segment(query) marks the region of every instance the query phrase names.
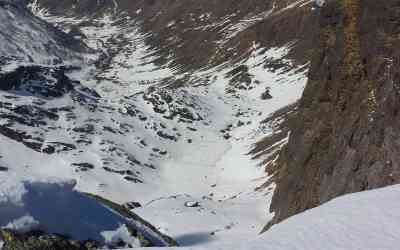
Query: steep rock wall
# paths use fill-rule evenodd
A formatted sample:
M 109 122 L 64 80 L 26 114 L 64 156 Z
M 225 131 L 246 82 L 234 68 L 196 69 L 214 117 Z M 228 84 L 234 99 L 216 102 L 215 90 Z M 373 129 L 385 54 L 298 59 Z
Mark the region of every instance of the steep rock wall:
M 395 0 L 380 1 L 372 0 L 331 0 L 320 10 L 319 25 L 319 33 L 314 42 L 316 47 L 312 60 L 308 83 L 299 106 L 298 116 L 291 125 L 291 135 L 287 146 L 281 153 L 277 163 L 278 173 L 275 177 L 277 185 L 270 210 L 275 212 L 275 217 L 267 227 L 305 210 L 319 205 L 343 194 L 382 187 L 400 182 L 400 125 L 400 66 L 400 2 Z

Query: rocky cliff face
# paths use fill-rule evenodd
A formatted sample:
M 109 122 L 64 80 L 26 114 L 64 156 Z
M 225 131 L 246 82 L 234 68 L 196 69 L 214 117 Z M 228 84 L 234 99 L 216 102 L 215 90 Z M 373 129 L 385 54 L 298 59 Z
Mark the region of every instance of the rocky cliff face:
M 333 198 L 343 194 L 376 188 L 400 182 L 399 152 L 400 148 L 399 138 L 400 76 L 399 68 L 400 60 L 400 2 L 393 0 L 384 1 L 366 0 L 332 0 L 326 2 L 323 8 L 319 10 L 319 33 L 315 40 L 316 49 L 313 56 L 308 83 L 300 103 L 297 117 L 291 125 L 290 141 L 280 155 L 275 167 L 279 169 L 275 179 L 277 186 L 270 209 L 276 214 L 270 225 L 281 221 L 295 214 L 319 205 Z

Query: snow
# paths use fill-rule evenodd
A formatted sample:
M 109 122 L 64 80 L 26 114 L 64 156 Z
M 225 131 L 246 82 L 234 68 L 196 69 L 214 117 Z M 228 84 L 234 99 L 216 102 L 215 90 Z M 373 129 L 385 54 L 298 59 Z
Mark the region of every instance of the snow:
M 35 17 L 29 12 L 17 7 L 13 5 L 5 5 L 0 8 L 0 30 L 4 31 L 0 35 L 2 42 L 0 44 L 0 56 L 1 62 L 0 67 L 0 71 L 9 71 L 16 68 L 16 63 L 20 64 L 34 64 L 45 65 L 58 64 L 62 65 L 74 63 L 81 63 L 83 60 L 82 56 L 77 51 L 73 49 L 74 44 L 69 44 L 63 45 L 63 39 L 54 29 L 49 32 L 47 24 Z M 11 3 L 16 2 L 18 5 L 20 1 L 11 1 Z
M 324 3 L 325 5 L 325 0 L 315 0 L 315 4 L 319 7 L 323 7 Z
M 273 72 L 263 68 L 266 62 L 281 59 L 290 66 L 290 61 L 284 60 L 292 45 L 265 50 L 255 43 L 251 50 L 251 57 L 237 63 L 228 62 L 218 67 L 193 72 L 189 75 L 178 74 L 166 65 L 153 64 L 155 52 L 143 42 L 147 35 L 140 32 L 139 24 L 123 15 L 115 17 L 109 13 L 96 19 L 68 17 L 54 17 L 34 3 L 32 9 L 42 18 L 68 32 L 70 25 L 85 23 L 81 28 L 87 45 L 102 55 L 113 55 L 108 66 L 100 70 L 90 66 L 67 75 L 81 81 L 82 85 L 97 91 L 102 97 L 88 103 L 77 103 L 68 95 L 52 100 L 48 100 L 40 107 L 48 109 L 74 107 L 72 112 L 58 112 L 59 120 L 46 120 L 48 127 L 30 127 L 15 123 L 13 128 L 30 134 L 43 136 L 44 146 L 52 142 L 62 142 L 77 145 L 76 149 L 49 155 L 34 151 L 19 143 L 0 135 L 0 163 L 10 168 L 6 174 L 0 174 L 0 182 L 5 183 L 9 180 L 16 184 L 0 186 L 0 203 L 19 208 L 21 212 L 0 219 L 0 225 L 18 228 L 44 225 L 52 231 L 68 234 L 77 239 L 89 238 L 110 242 L 126 236 L 126 231 L 122 224 L 123 220 L 97 207 L 91 211 L 86 207 L 92 203 L 75 190 L 92 193 L 119 203 L 138 201 L 144 206 L 133 211 L 155 225 L 163 232 L 175 238 L 182 246 L 200 246 L 210 249 L 235 241 L 244 242 L 258 234 L 264 225 L 272 216 L 267 210 L 272 191 L 258 192 L 254 191 L 269 178 L 259 164 L 262 159 L 254 160 L 247 154 L 258 140 L 272 131 L 259 125 L 272 112 L 299 99 L 305 86 L 307 70 L 305 66 Z M 154 96 L 160 97 L 166 93 L 174 100 L 164 106 L 167 115 L 182 107 L 203 118 L 186 123 L 179 121 L 179 117 L 169 120 L 154 111 L 154 106 L 143 99 L 143 93 L 148 93 L 151 86 L 157 86 Z M 253 76 L 252 88 L 236 89 L 234 95 L 228 92 L 233 88 L 227 73 L 241 65 L 246 65 Z M 228 36 L 240 31 L 268 16 L 268 11 L 252 15 L 226 30 Z M 83 138 L 91 142 L 87 145 L 75 143 L 83 135 L 72 132 L 74 128 L 89 123 L 94 126 L 94 133 Z M 94 228 L 80 227 L 72 232 L 67 232 L 68 227 L 80 220 L 77 216 L 78 211 L 89 216 L 90 223 L 96 223 Z M 164 89 L 164 80 L 169 78 L 202 84 L 188 84 L 178 89 Z M 135 174 L 144 183 L 132 183 L 125 180 L 126 176 L 105 171 L 107 166 L 124 173 L 128 170 Z M 33 195 L 38 189 L 47 196 L 47 200 L 59 200 L 63 202 L 74 202 L 72 206 L 57 207 L 57 203 L 47 205 L 41 198 Z M 13 106 L 31 105 L 41 100 L 34 96 L 13 99 Z M 81 162 L 93 163 L 94 169 L 87 172 L 76 171 L 71 164 Z M 156 133 L 155 127 L 179 139 L 173 141 L 161 138 Z M 273 99 L 263 101 L 260 97 L 266 87 L 270 88 Z M 97 214 L 111 216 L 114 220 L 96 224 Z M 75 185 L 65 185 L 63 180 L 48 181 L 60 176 L 77 181 Z M 130 116 L 128 111 L 133 109 L 140 115 L 146 117 L 146 122 Z M 127 165 L 127 156 L 131 156 L 143 164 Z M 44 217 L 28 207 L 51 211 Z M 59 211 L 68 220 L 59 222 L 54 211 Z M 11 93 L 0 92 L 0 101 L 7 102 L 6 96 Z M 188 202 L 199 202 L 199 207 L 185 207 Z M 103 131 L 104 126 L 114 129 L 117 133 Z M 226 140 L 220 130 L 226 130 L 230 137 Z M 145 168 L 144 163 L 155 165 L 155 169 Z M 220 23 L 224 25 L 229 24 L 229 16 Z M 116 39 L 121 39 L 123 46 L 114 43 Z M 25 203 L 27 197 L 31 197 L 31 205 Z M 161 156 L 155 150 L 167 152 Z M 90 109 L 96 104 L 97 109 Z M 72 207 L 71 211 L 64 210 Z
M 77 104 L 69 94 L 40 105 L 47 109 L 74 107 L 72 112 L 58 112 L 59 120 L 46 120 L 48 127 L 29 127 L 17 123 L 12 128 L 43 137 L 44 145 L 56 142 L 76 144 L 77 149 L 48 155 L 33 150 L 0 134 L 0 164 L 10 169 L 7 173 L 0 172 L 0 227 L 23 231 L 39 228 L 84 240 L 90 237 L 112 245 L 120 239 L 137 246 L 137 240 L 129 237 L 126 224 L 133 225 L 148 234 L 153 234 L 145 225 L 124 219 L 78 191 L 92 193 L 119 203 L 138 202 L 143 206 L 133 210 L 166 234 L 175 238 L 183 247 L 178 249 L 269 249 L 273 250 L 338 249 L 395 249 L 399 240 L 399 186 L 345 196 L 286 220 L 262 235 L 257 235 L 273 215 L 267 211 L 274 185 L 262 192 L 254 190 L 270 178 L 259 165 L 262 159 L 253 160 L 247 154 L 258 140 L 271 133 L 270 128 L 259 125 L 269 114 L 298 100 L 302 94 L 307 78 L 307 64 L 296 68 L 285 58 L 293 44 L 266 50 L 256 43 L 249 49 L 250 57 L 236 63 L 231 62 L 206 70 L 197 70 L 189 75 L 179 74 L 167 64 L 155 65 L 156 51 L 145 44 L 146 34 L 141 33 L 139 25 L 135 20 L 117 12 L 119 2 L 115 0 L 112 12 L 95 18 L 54 17 L 35 2 L 30 5 L 35 14 L 66 31 L 73 25 L 83 23 L 84 42 L 100 55 L 112 56 L 109 63 L 102 71 L 90 66 L 67 75 L 101 94 L 101 98 Z M 154 96 L 170 95 L 173 101 L 163 106 L 167 115 L 182 107 L 203 118 L 186 123 L 179 121 L 179 117 L 169 120 L 154 111 L 154 105 L 143 99 L 143 94 L 150 94 L 150 86 L 156 86 Z M 236 23 L 229 21 L 234 14 L 223 17 L 216 25 L 225 27 L 223 43 L 255 23 L 276 13 L 272 11 L 253 13 Z M 14 61 L 4 69 L 10 70 L 29 61 L 28 55 L 33 52 L 35 64 L 50 64 L 53 55 L 44 53 L 40 47 L 33 51 L 30 44 L 22 44 L 21 61 Z M 240 89 L 233 88 L 228 73 L 244 64 L 253 78 L 251 85 Z M 24 39 L 37 40 L 39 45 L 54 41 L 40 33 L 29 36 L 27 25 L 16 28 L 15 32 Z M 89 145 L 75 143 L 82 135 L 71 132 L 76 126 L 92 124 L 95 132 L 84 136 Z M 19 98 L 18 93 L 12 93 L 15 98 L 11 101 L 13 106 L 30 105 L 42 100 L 34 96 Z M 165 79 L 182 80 L 189 83 L 178 89 L 163 88 Z M 267 63 L 275 60 L 287 64 L 289 69 L 273 71 L 264 67 Z M 87 161 L 95 167 L 88 172 L 78 172 L 71 164 Z M 127 170 L 133 173 L 144 183 L 132 183 L 125 180 Z M 18 13 L 1 11 L 0 18 L 11 20 L 18 18 Z M 166 134 L 177 136 L 177 140 L 168 140 L 156 135 L 160 126 Z M 298 0 L 281 11 L 310 4 L 307 0 Z M 260 97 L 268 87 L 273 99 L 263 101 Z M 14 53 L 15 49 L 5 48 L 5 43 L 0 46 L 0 52 Z M 0 92 L 0 101 L 7 102 L 9 92 Z M 126 157 L 132 157 L 142 164 L 129 165 Z M 133 110 L 147 120 L 142 121 L 128 113 Z M 104 167 L 110 166 L 120 174 L 106 172 Z M 113 133 L 102 130 L 106 126 L 118 132 Z M 209 18 L 211 13 L 201 15 L 200 19 Z M 154 165 L 154 169 L 145 167 L 144 163 Z M 85 59 L 94 59 L 93 55 L 85 55 Z M 120 38 L 123 46 L 114 43 Z M 284 138 L 279 144 L 285 143 L 288 138 Z M 173 22 L 165 24 L 173 27 Z
M 206 102 L 213 107 L 210 120 L 214 122 L 215 131 L 234 123 L 230 140 L 220 140 L 213 130 L 202 130 L 202 137 L 190 145 L 178 143 L 170 153 L 169 159 L 162 163 L 161 178 L 158 190 L 154 190 L 150 197 L 159 197 L 147 203 L 143 201 L 143 207 L 134 210 L 147 219 L 157 223 L 162 231 L 176 239 L 182 245 L 200 245 L 211 248 L 233 240 L 244 241 L 258 234 L 272 215 L 267 212 L 267 208 L 271 193 L 253 191 L 268 178 L 262 168 L 257 167 L 259 161 L 251 159 L 246 153 L 250 151 L 252 144 L 269 132 L 259 130 L 259 122 L 265 117 L 258 114 L 268 114 L 297 100 L 301 94 L 304 86 L 305 80 L 303 73 L 299 74 L 288 73 L 284 75 L 265 71 L 262 61 L 280 58 L 287 53 L 288 48 L 275 48 L 263 53 L 257 49 L 254 53 L 254 57 L 241 63 L 250 66 L 249 72 L 262 82 L 271 86 L 271 92 L 274 98 L 266 102 L 261 100 L 260 96 L 266 85 L 258 86 L 237 98 L 224 97 L 223 101 L 214 96 L 224 96 L 228 83 L 225 74 L 230 71 L 231 67 L 221 71 L 213 69 L 198 74 L 210 74 L 217 78 L 214 84 L 209 87 L 207 95 L 210 99 Z M 247 125 L 240 127 L 236 126 L 238 120 L 231 118 L 240 110 L 246 111 L 249 107 L 248 117 L 240 117 Z M 184 207 L 184 203 L 197 201 L 201 204 L 198 209 Z M 228 107 L 238 107 L 230 111 Z M 216 124 L 217 120 L 223 124 Z
M 25 216 L 18 218 L 14 220 L 7 224 L 4 228 L 8 229 L 18 232 L 20 232 L 24 233 L 37 229 L 39 226 L 41 224 L 32 217 L 28 215 L 25 215 Z
M 48 121 L 49 126 L 62 129 L 45 131 L 39 128 L 16 127 L 30 133 L 45 133 L 45 142 L 60 142 L 75 143 L 70 132 L 78 124 L 83 124 L 92 119 L 97 133 L 86 136 L 92 143 L 86 146 L 78 145 L 77 150 L 48 155 L 36 152 L 1 136 L 0 152 L 3 156 L 0 163 L 10 167 L 9 174 L 35 180 L 41 175 L 66 177 L 77 181 L 76 190 L 96 194 L 119 203 L 136 201 L 144 204 L 142 208 L 134 209 L 136 213 L 155 224 L 163 232 L 174 237 L 183 245 L 201 244 L 210 247 L 229 241 L 233 238 L 243 241 L 257 234 L 272 215 L 266 212 L 271 193 L 253 191 L 269 178 L 258 164 L 262 160 L 252 160 L 248 154 L 253 144 L 270 132 L 260 128 L 259 123 L 269 114 L 295 101 L 300 97 L 306 82 L 306 70 L 293 69 L 289 71 L 268 72 L 263 67 L 264 61 L 283 58 L 290 49 L 290 44 L 283 48 L 273 48 L 267 51 L 255 45 L 253 55 L 244 61 L 193 73 L 192 79 L 213 79 L 211 84 L 202 86 L 185 86 L 172 92 L 175 105 L 182 105 L 194 113 L 198 113 L 205 119 L 188 124 L 164 119 L 153 111 L 153 106 L 132 93 L 146 91 L 149 86 L 141 85 L 139 81 L 130 81 L 134 75 L 139 79 L 157 83 L 166 77 L 170 77 L 172 71 L 156 67 L 147 56 L 152 53 L 143 43 L 143 34 L 133 32 L 128 35 L 134 44 L 123 49 L 135 49 L 131 54 L 124 55 L 122 50 L 114 59 L 137 67 L 123 67 L 124 63 L 112 63 L 112 68 L 100 73 L 104 80 L 96 82 L 91 79 L 90 70 L 71 73 L 72 77 L 81 80 L 84 85 L 94 88 L 101 94 L 100 108 L 94 111 L 87 109 L 91 106 L 77 105 L 67 96 L 47 102 L 43 107 L 49 108 L 73 106 L 75 119 L 70 121 L 64 112 L 57 121 Z M 106 42 L 116 34 L 128 34 L 125 28 L 115 27 L 113 19 L 106 16 L 96 20 L 107 29 L 83 28 L 89 45 L 105 53 L 96 41 Z M 249 66 L 249 71 L 260 84 L 253 83 L 254 89 L 240 90 L 234 95 L 227 94 L 227 89 L 231 87 L 227 73 L 243 64 Z M 121 176 L 104 171 L 104 159 L 111 159 L 112 167 L 120 171 L 129 170 L 137 174 L 145 183 L 133 184 L 123 180 Z M 105 152 L 106 148 L 115 148 L 132 155 L 141 162 L 155 164 L 155 170 L 139 166 L 128 167 L 124 157 Z M 162 123 L 168 134 L 181 134 L 180 139 L 175 142 L 159 138 L 150 128 Z M 96 167 L 89 172 L 76 172 L 70 165 L 77 162 L 90 162 Z M 128 116 L 126 110 L 133 105 L 148 118 L 144 124 L 136 118 Z M 129 124 L 132 128 L 120 134 L 105 133 L 97 128 L 108 126 L 122 132 L 121 124 Z M 274 98 L 270 100 L 261 100 L 260 96 L 268 85 Z M 15 106 L 34 102 L 36 97 L 25 97 L 14 102 Z M 230 140 L 224 139 L 220 131 L 232 125 Z M 199 208 L 185 208 L 185 202 L 199 201 Z M 166 156 L 154 156 L 153 148 L 167 151 Z M 108 78 L 118 79 L 118 84 L 111 83 Z M 118 231 L 118 226 L 103 231 Z M 140 140 L 145 140 L 148 147 L 141 145 Z M 238 121 L 243 121 L 245 125 L 237 127 Z M 113 236 L 108 232 L 108 240 L 112 241 Z M 133 24 L 129 31 L 138 30 Z M 7 177 L 0 175 L 0 181 Z M 188 130 L 189 125 L 196 131 Z M 176 79 L 185 76 L 175 75 Z M 236 117 L 239 112 L 244 114 Z
M 332 250 L 397 250 L 400 239 L 400 231 L 399 227 L 400 219 L 400 184 L 379 189 L 346 195 L 335 199 L 319 207 L 315 208 L 294 216 L 274 226 L 268 231 L 258 236 L 251 237 L 245 240 L 232 239 L 234 242 L 216 245 L 211 248 L 203 245 L 193 245 L 189 247 L 169 248 L 172 250 L 178 249 L 185 250 L 202 250 L 209 249 L 228 250 L 232 249 L 243 250 L 315 250 L 319 249 Z
M 266 19 L 274 11 L 274 7 L 272 9 L 261 13 L 255 14 L 249 16 L 244 18 L 237 23 L 233 25 L 229 25 L 225 28 L 223 29 L 224 35 L 224 42 L 222 42 L 222 44 L 226 43 L 231 39 L 238 35 L 241 32 L 245 30 L 258 22 L 259 22 Z
M 120 242 L 121 240 L 126 243 L 130 244 L 132 246 L 140 247 L 140 242 L 136 239 L 132 238 L 128 229 L 125 225 L 121 225 L 117 230 L 111 231 L 105 231 L 101 232 L 101 234 L 104 238 L 106 243 L 110 245 L 116 244 Z
M 306 6 L 307 6 L 315 1 L 316 0 L 299 0 L 292 3 L 290 3 L 285 7 L 281 9 L 280 10 L 275 12 L 274 15 L 276 15 L 278 14 L 294 8 L 300 8 Z
M 137 201 L 143 204 L 142 208 L 135 209 L 135 212 L 156 225 L 165 233 L 174 237 L 183 245 L 193 245 L 200 244 L 211 247 L 229 241 L 233 238 L 243 241 L 257 234 L 271 217 L 266 210 L 271 193 L 255 192 L 254 189 L 263 183 L 267 177 L 262 168 L 257 167 L 259 160 L 252 161 L 251 156 L 245 155 L 256 141 L 265 135 L 265 131 L 260 130 L 258 124 L 267 114 L 296 100 L 301 94 L 305 81 L 304 73 L 287 76 L 289 80 L 281 80 L 284 76 L 263 71 L 261 63 L 266 57 L 273 58 L 286 51 L 274 49 L 245 63 L 251 67 L 251 73 L 271 87 L 271 93 L 277 97 L 265 102 L 259 98 L 265 86 L 261 85 L 252 90 L 243 93 L 240 98 L 225 96 L 229 80 L 224 75 L 232 69 L 232 66 L 222 71 L 216 69 L 206 72 L 200 72 L 199 77 L 210 74 L 217 77 L 214 85 L 199 88 L 188 87 L 181 90 L 183 101 L 193 98 L 189 103 L 194 103 L 204 110 L 202 114 L 212 126 L 206 126 L 200 122 L 189 125 L 202 133 L 186 130 L 186 125 L 171 121 L 172 125 L 163 121 L 168 127 L 177 127 L 184 138 L 191 138 L 194 143 L 188 144 L 185 139 L 174 142 L 162 140 L 142 128 L 138 121 L 114 112 L 109 114 L 88 111 L 83 107 L 77 107 L 75 123 L 84 125 L 89 113 L 91 118 L 100 121 L 102 125 L 115 126 L 110 120 L 114 119 L 120 123 L 127 122 L 135 126 L 135 130 L 122 135 L 98 134 L 91 136 L 93 143 L 86 147 L 79 148 L 80 152 L 77 156 L 75 151 L 51 155 L 39 153 L 0 135 L 1 141 L 0 152 L 3 157 L 0 162 L 11 168 L 7 174 L 0 177 L 0 181 L 15 176 L 31 179 L 37 179 L 42 175 L 51 177 L 62 176 L 77 180 L 75 189 L 99 195 L 120 203 Z M 136 169 L 142 173 L 145 183 L 137 185 L 122 181 L 119 176 L 110 174 L 101 170 L 103 154 L 102 140 L 115 140 L 141 161 L 146 162 L 152 151 L 141 147 L 135 138 L 143 136 L 152 147 L 169 149 L 166 157 L 156 159 L 158 170 Z M 74 142 L 64 130 L 46 132 L 46 141 Z M 70 165 L 75 162 L 90 162 L 97 167 L 90 172 L 75 172 Z M 52 107 L 69 106 L 74 104 L 65 97 L 48 102 L 46 106 Z M 226 140 L 220 135 L 220 130 L 234 123 L 230 140 Z M 52 127 L 74 128 L 62 114 L 60 119 Z M 141 103 L 139 98 L 135 104 L 150 115 L 152 108 Z M 99 232 L 116 231 L 119 227 L 114 225 L 95 232 L 99 238 Z M 199 202 L 200 208 L 185 208 L 185 202 Z M 126 167 L 126 163 L 113 156 L 115 161 L 113 167 Z M 240 127 L 235 127 L 239 119 L 253 123 Z M 6 220 L 6 224 L 27 214 L 20 214 Z M 20 101 L 15 101 L 16 106 L 30 101 L 28 97 Z M 248 115 L 238 118 L 233 116 L 240 111 L 244 112 Z M 47 218 L 39 218 L 30 214 L 37 221 L 42 222 Z M 112 242 L 113 236 L 108 233 L 108 241 Z M 18 199 L 18 194 L 6 199 Z M 283 91 L 292 86 L 292 92 Z M 151 115 L 152 119 L 157 122 L 157 116 Z M 19 189 L 24 190 L 27 186 L 21 185 Z M 82 237 L 89 235 L 76 233 Z M 122 105 L 118 103 L 113 101 L 113 105 Z
M 189 202 L 185 202 L 185 206 L 188 207 L 199 207 L 200 206 L 199 202 L 195 201 L 187 201 Z
M 400 238 L 400 232 L 399 228 L 400 218 L 400 185 L 396 185 L 380 189 L 347 195 L 340 197 L 317 208 L 309 210 L 301 214 L 288 219 L 282 223 L 275 226 L 258 240 L 259 242 L 268 245 L 277 246 L 275 249 L 354 249 L 397 249 Z

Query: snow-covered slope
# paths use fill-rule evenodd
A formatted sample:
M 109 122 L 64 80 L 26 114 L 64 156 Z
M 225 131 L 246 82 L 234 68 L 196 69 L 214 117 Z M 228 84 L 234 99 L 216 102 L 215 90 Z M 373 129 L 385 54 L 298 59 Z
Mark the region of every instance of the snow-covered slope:
M 352 194 L 337 198 L 317 208 L 315 208 L 294 216 L 274 226 L 268 231 L 260 236 L 237 242 L 236 241 L 232 244 L 223 244 L 211 248 L 199 246 L 185 247 L 176 248 L 191 250 L 211 249 L 226 250 L 230 249 L 245 250 L 311 250 L 323 249 L 330 250 L 348 249 L 357 250 L 374 250 L 378 249 L 387 250 L 393 250 L 398 249 L 398 243 L 400 240 L 400 234 L 399 230 L 400 216 L 399 212 L 400 206 L 400 186 L 396 185 L 381 189 Z
M 98 195 L 119 203 L 138 202 L 143 206 L 136 212 L 159 227 L 164 232 L 174 237 L 183 245 L 196 244 L 196 235 L 206 235 L 210 244 L 235 238 L 245 239 L 258 233 L 268 218 L 265 193 L 253 191 L 266 180 L 264 170 L 246 154 L 257 140 L 270 132 L 267 127 L 260 126 L 260 122 L 270 113 L 295 101 L 300 97 L 305 83 L 306 67 L 293 66 L 289 60 L 281 62 L 287 66 L 272 71 L 268 65 L 284 57 L 290 49 L 290 44 L 283 48 L 264 49 L 256 43 L 250 48 L 251 56 L 240 61 L 186 74 L 182 74 L 153 63 L 151 50 L 146 44 L 137 22 L 122 13 L 116 16 L 109 12 L 99 17 L 66 17 L 54 16 L 36 6 L 31 6 L 36 14 L 67 32 L 71 31 L 73 25 L 81 23 L 79 37 L 95 51 L 98 59 L 92 65 L 74 64 L 70 67 L 39 66 L 20 67 L 13 71 L 3 74 L 3 82 L 13 82 L 0 93 L 2 121 L 1 126 L 0 164 L 5 170 L 0 175 L 0 180 L 16 176 L 24 181 L 31 181 L 43 177 L 58 177 L 77 180 L 76 190 Z M 185 207 L 185 202 L 199 202 L 199 207 Z M 54 85 L 59 92 L 53 93 Z M 267 99 L 260 98 L 266 93 Z
M 0 46 L 0 65 L 3 71 L 9 68 L 14 68 L 16 63 L 53 65 L 56 64 L 60 65 L 65 64 L 77 63 L 83 60 L 83 54 L 88 53 L 88 48 L 78 41 L 54 28 L 42 20 L 34 16 L 31 12 L 24 8 L 24 1 L 6 1 L 2 0 L 0 3 L 0 27 L 1 31 L 0 36 L 1 41 Z
M 182 245 L 200 245 L 211 248 L 235 240 L 244 241 L 256 235 L 271 216 L 266 210 L 271 190 L 254 191 L 269 178 L 260 164 L 265 158 L 254 160 L 247 154 L 258 140 L 271 133 L 272 129 L 262 122 L 269 114 L 294 102 L 300 98 L 306 81 L 307 65 L 300 65 L 286 58 L 296 43 L 290 41 L 283 46 L 267 48 L 254 40 L 244 50 L 244 55 L 217 65 L 184 72 L 171 61 L 159 62 L 158 50 L 145 41 L 151 34 L 145 32 L 139 19 L 117 8 L 103 9 L 94 15 L 57 15 L 41 7 L 39 1 L 32 1 L 30 8 L 39 19 L 21 7 L 21 11 L 13 5 L 0 5 L 5 21 L 2 35 L 13 39 L 11 43 L 22 47 L 17 58 L 11 58 L 0 70 L 0 183 L 9 180 L 18 183 L 34 183 L 44 178 L 62 178 L 62 183 L 76 180 L 75 190 L 100 196 L 131 208 L 139 202 L 141 207 L 133 210 L 164 233 L 172 236 Z M 262 12 L 230 24 L 226 34 L 230 40 L 269 14 Z M 18 15 L 26 14 L 26 29 L 22 30 L 15 19 L 10 18 L 9 10 Z M 0 55 L 16 54 L 13 49 L 5 48 Z M 20 40 L 15 40 L 17 30 L 22 35 Z M 47 59 L 59 56 L 63 61 Z
M 289 140 L 288 130 L 277 131 L 285 116 L 267 119 L 271 114 L 294 103 L 300 98 L 307 80 L 307 57 L 296 60 L 293 51 L 305 48 L 301 56 L 308 54 L 306 42 L 297 40 L 305 33 L 276 32 L 277 27 L 289 27 L 309 14 L 311 8 L 321 5 L 322 1 L 313 6 L 311 1 L 242 1 L 239 9 L 226 0 L 227 7 L 216 10 L 198 0 L 186 13 L 178 0 L 162 12 L 159 8 L 164 2 L 152 3 L 117 0 L 68 2 L 60 0 L 56 7 L 53 1 L 29 1 L 29 11 L 25 6 L 25 1 L 0 1 L 0 37 L 4 42 L 0 43 L 0 227 L 20 233 L 39 229 L 84 241 L 90 238 L 112 247 L 121 239 L 132 246 L 144 245 L 129 233 L 128 224 L 159 246 L 170 245 L 165 235 L 171 235 L 185 249 L 391 249 L 398 240 L 398 186 L 344 197 L 285 221 L 261 236 L 256 237 L 265 224 L 273 215 L 267 212 L 274 186 L 261 164 L 274 163 L 276 152 Z M 257 157 L 248 154 L 261 139 L 285 131 L 263 149 L 257 149 Z M 263 39 L 259 31 L 265 28 L 274 40 Z M 196 43 L 206 44 L 204 51 L 192 49 Z M 294 19 L 285 19 L 291 10 L 298 10 Z M 106 204 L 120 207 L 124 213 L 112 209 Z M 133 212 L 144 218 L 132 221 Z M 299 24 L 299 30 L 307 30 L 307 25 Z

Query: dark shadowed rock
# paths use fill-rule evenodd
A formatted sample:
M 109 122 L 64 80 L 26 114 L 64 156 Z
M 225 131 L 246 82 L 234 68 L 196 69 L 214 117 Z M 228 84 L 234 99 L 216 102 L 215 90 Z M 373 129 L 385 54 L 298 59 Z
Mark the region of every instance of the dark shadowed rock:
M 50 98 L 60 97 L 66 93 L 72 90 L 74 85 L 72 81 L 64 74 L 64 69 L 60 68 L 60 69 L 49 68 L 40 66 L 22 66 L 11 72 L 0 74 L 0 90 L 9 91 L 21 91 L 32 95 L 45 97 Z
M 142 207 L 142 205 L 138 202 L 128 202 L 122 205 L 125 209 L 131 210 Z

